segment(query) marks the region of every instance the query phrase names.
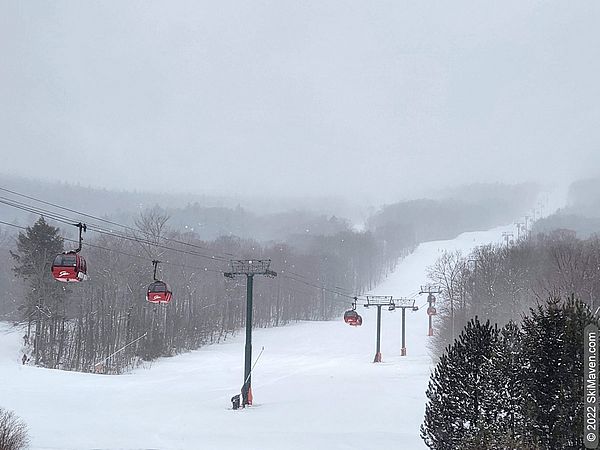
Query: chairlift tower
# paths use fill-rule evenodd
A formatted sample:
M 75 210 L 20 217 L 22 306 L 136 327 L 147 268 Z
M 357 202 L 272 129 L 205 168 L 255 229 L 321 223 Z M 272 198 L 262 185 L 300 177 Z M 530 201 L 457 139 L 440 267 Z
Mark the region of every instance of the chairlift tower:
M 223 273 L 225 277 L 233 279 L 237 276 L 246 276 L 246 333 L 245 354 L 244 377 L 244 382 L 242 386 L 242 406 L 252 405 L 251 373 L 252 369 L 252 325 L 253 303 L 253 280 L 255 275 L 260 275 L 273 278 L 277 276 L 276 272 L 270 270 L 270 266 L 271 260 L 251 260 L 230 260 L 232 271 Z
M 481 261 L 481 259 L 477 258 L 471 258 L 466 261 L 469 263 L 473 263 L 473 278 L 472 289 L 473 291 L 471 297 L 473 304 L 475 318 L 480 314 L 480 299 L 477 295 L 478 291 L 478 286 L 477 282 L 478 278 L 478 272 Z
M 391 311 L 395 310 L 395 305 L 393 301 L 393 296 L 366 296 L 366 302 L 363 307 L 367 308 L 373 306 L 377 308 L 377 324 L 376 347 L 376 352 L 375 357 L 373 362 L 376 363 L 382 362 L 380 345 L 381 347 L 381 307 L 387 307 Z
M 406 325 L 405 321 L 406 317 L 406 310 L 409 309 L 416 312 L 419 308 L 415 304 L 415 300 L 406 298 L 400 298 L 398 299 L 393 299 L 394 309 L 402 309 L 402 339 L 401 356 L 406 356 L 407 352 L 406 351 Z
M 514 233 L 510 232 L 503 232 L 502 234 L 502 238 L 505 240 L 507 249 L 510 245 L 511 241 L 514 236 Z
M 432 321 L 432 317 L 437 314 L 435 306 L 436 299 L 435 294 L 441 294 L 441 289 L 437 286 L 428 285 L 426 286 L 421 286 L 420 290 L 419 295 L 428 294 L 427 301 L 429 304 L 427 311 L 429 324 L 428 331 L 428 336 L 433 336 L 434 334 Z
M 526 227 L 524 222 L 515 222 L 516 227 L 517 231 L 517 241 L 520 241 L 521 239 L 522 232 L 525 231 L 526 234 Z M 524 234 L 523 234 L 524 236 L 526 235 Z

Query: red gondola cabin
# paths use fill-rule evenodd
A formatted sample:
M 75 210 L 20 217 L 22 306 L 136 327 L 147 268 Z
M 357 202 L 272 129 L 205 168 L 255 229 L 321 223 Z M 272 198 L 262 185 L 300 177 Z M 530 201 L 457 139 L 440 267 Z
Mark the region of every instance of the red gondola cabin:
M 167 304 L 171 301 L 172 297 L 172 292 L 168 284 L 162 281 L 155 281 L 149 285 L 146 298 L 148 302 L 153 303 L 163 303 Z
M 87 267 L 85 259 L 77 253 L 73 252 L 69 252 L 57 255 L 53 262 L 51 270 L 52 270 L 52 274 L 55 279 L 62 282 L 79 282 L 85 280 L 87 277 Z
M 344 321 L 348 324 L 352 326 L 358 326 L 362 325 L 362 317 L 354 310 L 349 310 L 345 312 L 344 317 Z

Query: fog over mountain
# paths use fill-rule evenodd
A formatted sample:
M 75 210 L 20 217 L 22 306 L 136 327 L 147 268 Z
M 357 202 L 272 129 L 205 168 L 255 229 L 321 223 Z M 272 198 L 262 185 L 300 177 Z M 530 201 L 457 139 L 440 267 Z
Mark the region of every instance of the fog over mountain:
M 2 173 L 78 183 L 104 188 L 220 195 L 336 196 L 380 203 L 420 196 L 445 186 L 476 182 L 566 181 L 596 174 L 600 163 L 600 86 L 597 81 L 600 70 L 600 3 L 591 1 L 574 4 L 562 2 L 400 2 L 190 1 L 20 2 L 1 0 L 0 5 L 0 139 Z

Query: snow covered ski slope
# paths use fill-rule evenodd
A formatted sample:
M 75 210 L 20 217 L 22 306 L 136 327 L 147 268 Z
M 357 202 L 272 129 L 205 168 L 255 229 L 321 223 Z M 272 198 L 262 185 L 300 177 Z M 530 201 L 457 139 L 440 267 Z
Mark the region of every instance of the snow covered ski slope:
M 416 450 L 425 448 L 419 436 L 419 427 L 423 417 L 430 362 L 427 352 L 427 318 L 424 307 L 417 312 L 407 311 L 407 357 L 400 357 L 400 311 L 382 311 L 382 363 L 372 364 L 375 351 L 376 310 L 359 307 L 364 320 L 362 327 L 350 327 L 341 320 L 329 322 L 305 322 L 279 328 L 256 330 L 253 336 L 255 356 L 263 345 L 265 350 L 253 374 L 254 407 L 244 410 L 229 410 L 231 396 L 240 391 L 243 371 L 243 335 L 190 353 L 157 361 L 149 369 L 139 369 L 122 377 L 64 372 L 20 365 L 21 331 L 0 323 L 0 406 L 13 410 L 29 424 L 33 449 L 229 449 L 268 450 L 297 449 Z M 406 296 L 418 290 L 425 281 L 426 268 L 445 250 L 468 250 L 477 245 L 491 242 L 500 243 L 502 231 L 512 231 L 512 225 L 484 232 L 466 233 L 453 240 L 424 243 L 398 265 L 397 269 L 373 294 Z M 418 306 L 426 300 L 418 298 Z

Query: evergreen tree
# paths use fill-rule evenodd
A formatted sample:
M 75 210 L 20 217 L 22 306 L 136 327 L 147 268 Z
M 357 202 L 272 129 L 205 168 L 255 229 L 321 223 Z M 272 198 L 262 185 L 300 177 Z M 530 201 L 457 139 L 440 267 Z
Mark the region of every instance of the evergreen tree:
M 61 253 L 64 247 L 63 239 L 58 234 L 58 228 L 53 227 L 48 224 L 42 216 L 32 227 L 27 227 L 25 233 L 20 232 L 17 239 L 17 252 L 10 252 L 17 264 L 13 269 L 16 274 L 25 280 L 32 282 L 39 278 L 50 278 L 50 276 L 44 277 L 40 274 L 49 275 L 52 261 L 56 254 Z
M 582 435 L 583 425 L 583 359 L 584 329 L 587 324 L 595 322 L 592 314 L 585 304 L 573 298 L 563 302 L 558 298 L 551 298 L 543 305 L 531 310 L 531 316 L 524 319 L 523 326 L 524 335 L 523 344 L 523 356 L 527 363 L 524 368 L 524 386 L 527 423 L 527 437 L 533 447 L 545 449 L 578 449 L 583 447 Z
M 453 345 L 442 356 L 431 377 L 426 395 L 428 399 L 424 422 L 421 428 L 421 436 L 429 447 L 436 450 L 473 449 L 483 449 L 494 448 L 493 427 L 493 418 L 498 415 L 497 410 L 498 406 L 494 388 L 494 381 L 491 376 L 493 357 L 498 339 L 499 330 L 488 323 L 482 324 L 475 318 L 469 322 Z
M 28 335 L 31 336 L 31 325 L 35 321 L 35 337 L 29 340 L 34 344 L 35 363 L 55 367 L 60 357 L 52 348 L 57 335 L 58 328 L 64 325 L 64 302 L 65 290 L 63 286 L 54 280 L 51 274 L 51 267 L 54 257 L 64 251 L 63 240 L 58 233 L 59 229 L 48 225 L 42 216 L 34 224 L 18 235 L 16 252 L 10 252 L 17 265 L 12 270 L 29 285 L 29 290 L 25 298 L 25 303 L 19 308 L 22 312 L 23 317 L 28 323 Z
M 500 448 L 515 450 L 529 447 L 524 440 L 524 402 L 523 373 L 524 361 L 522 351 L 522 331 L 514 322 L 510 322 L 500 330 L 499 337 L 495 351 L 491 375 L 495 382 L 494 390 L 496 394 L 497 409 L 493 421 L 494 433 Z

